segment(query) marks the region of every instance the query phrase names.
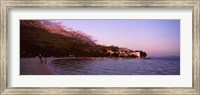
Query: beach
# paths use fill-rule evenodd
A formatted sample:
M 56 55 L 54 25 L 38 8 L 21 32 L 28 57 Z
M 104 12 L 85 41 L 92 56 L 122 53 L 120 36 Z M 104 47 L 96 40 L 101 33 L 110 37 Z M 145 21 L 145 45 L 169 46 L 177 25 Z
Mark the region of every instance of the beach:
M 50 65 L 50 64 L 52 61 L 53 60 L 57 58 L 47 58 L 47 64 L 41 63 L 38 57 L 34 57 L 36 58 L 20 58 L 20 75 L 52 75 L 54 74 L 53 69 Z
M 35 57 L 31 58 L 20 58 L 20 75 L 53 75 L 57 74 L 55 72 L 55 68 L 49 65 L 51 64 L 53 60 L 58 59 L 70 59 L 68 60 L 75 59 L 111 59 L 109 58 L 102 58 L 86 57 L 65 57 L 57 58 L 51 57 L 47 57 L 47 63 L 45 64 L 46 63 L 41 63 L 39 58 L 38 57 Z M 44 57 L 43 60 L 44 62 Z
M 82 57 L 61 57 L 57 58 L 53 57 L 48 57 L 47 60 L 47 64 L 41 63 L 39 57 L 34 57 L 36 58 L 20 58 L 20 75 L 179 75 L 180 73 L 180 59 L 174 58 L 165 58 L 145 59 L 140 59 L 122 58 L 124 59 L 118 58 L 96 58 L 90 57 L 86 58 Z

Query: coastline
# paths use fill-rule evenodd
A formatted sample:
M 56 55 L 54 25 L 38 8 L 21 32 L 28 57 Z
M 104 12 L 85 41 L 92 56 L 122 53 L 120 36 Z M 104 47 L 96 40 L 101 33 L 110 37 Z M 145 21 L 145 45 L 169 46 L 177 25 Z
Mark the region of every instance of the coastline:
M 20 58 L 20 75 L 54 75 L 55 73 L 53 69 L 54 68 L 50 66 L 51 62 L 56 59 L 58 58 L 47 58 L 47 64 L 41 63 L 40 62 L 39 58 L 35 57 L 33 58 Z
M 117 60 L 130 59 L 134 59 L 139 60 L 144 58 L 123 58 L 107 57 L 46 57 L 47 59 L 47 64 L 43 63 L 40 63 L 40 61 L 38 57 L 33 57 L 31 58 L 20 58 L 20 75 L 56 75 L 56 69 L 51 65 L 49 64 L 53 63 L 51 62 L 57 59 L 62 59 L 77 60 L 86 60 L 84 59 L 94 60 L 103 59 L 108 60 L 112 59 L 113 60 Z M 43 59 L 44 61 L 44 58 Z
M 151 58 L 138 58 L 140 57 L 136 58 L 130 58 L 116 57 L 55 57 L 56 59 L 73 59 L 71 60 L 76 59 L 153 59 Z M 53 58 L 54 58 L 54 57 L 53 57 Z
M 172 63 L 180 62 L 178 61 L 180 60 L 171 60 L 165 59 L 167 60 L 159 59 L 150 60 L 142 59 L 135 59 L 131 60 L 130 58 L 126 60 L 127 59 L 122 59 L 116 60 L 112 58 L 94 58 L 90 57 L 85 60 L 84 59 L 86 58 L 78 57 L 56 57 L 58 58 L 47 57 L 47 64 L 41 63 L 40 64 L 40 60 L 37 56 L 33 58 L 20 58 L 20 75 L 112 75 L 112 74 L 116 75 L 127 74 L 127 75 L 132 74 L 136 75 L 139 74 L 143 75 L 145 74 L 149 75 L 150 74 L 161 74 L 159 73 L 166 74 L 178 74 L 178 72 L 174 71 L 165 72 L 162 70 L 165 70 L 165 65 L 169 63 L 169 66 L 172 66 L 175 70 L 179 64 L 172 64 L 167 61 L 172 61 Z M 155 65 L 159 69 L 154 69 Z M 66 61 L 69 64 L 65 64 Z M 62 59 L 60 60 L 57 61 L 57 59 Z M 152 71 L 154 72 L 148 72 L 150 71 L 148 70 Z M 76 59 L 80 59 L 81 60 L 76 60 Z M 164 64 L 159 64 L 159 63 L 163 63 Z M 152 68 L 147 68 L 147 67 L 151 67 Z M 126 65 L 123 64 L 126 63 Z M 110 67 L 115 67 L 113 68 Z

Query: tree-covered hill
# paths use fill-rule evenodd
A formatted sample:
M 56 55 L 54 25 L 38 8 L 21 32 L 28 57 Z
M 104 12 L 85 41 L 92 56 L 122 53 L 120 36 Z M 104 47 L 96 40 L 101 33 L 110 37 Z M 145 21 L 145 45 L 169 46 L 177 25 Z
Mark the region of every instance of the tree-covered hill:
M 64 56 L 75 55 L 79 56 L 83 50 L 83 49 L 92 47 L 92 45 L 85 43 L 80 40 L 73 38 L 68 37 L 56 34 L 53 34 L 46 31 L 42 29 L 34 27 L 20 27 L 20 51 L 21 57 L 31 57 L 36 56 L 39 54 L 41 54 L 45 56 Z
M 42 24 L 40 21 L 34 20 L 21 20 L 20 23 L 20 57 L 35 57 L 39 55 L 40 53 L 42 56 L 51 57 L 51 56 L 58 57 L 65 57 L 69 56 L 84 57 L 106 57 L 108 56 L 119 57 L 119 50 L 120 48 L 116 46 L 104 46 L 95 44 L 92 39 L 88 38 L 88 37 L 76 32 L 69 32 L 63 29 Z M 139 52 L 144 55 L 141 55 L 141 57 L 146 57 L 146 53 L 142 51 Z M 112 54 L 108 53 L 109 50 L 113 52 Z

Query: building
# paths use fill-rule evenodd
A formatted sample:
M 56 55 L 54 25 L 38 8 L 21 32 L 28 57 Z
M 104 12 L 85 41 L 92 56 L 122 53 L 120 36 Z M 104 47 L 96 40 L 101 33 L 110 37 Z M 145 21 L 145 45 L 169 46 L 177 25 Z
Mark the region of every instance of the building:
M 115 52 L 111 50 L 107 50 L 107 53 L 112 54 Z
M 129 55 L 134 55 L 138 57 L 141 57 L 140 52 L 138 50 L 137 52 L 133 51 L 134 52 L 130 52 Z
M 118 54 L 118 57 L 141 57 L 140 51 L 134 51 L 127 48 L 118 48 L 120 49 L 116 52 L 114 52 L 114 51 L 109 49 L 108 51 L 107 49 L 107 53 L 111 55 L 115 53 L 116 54 Z

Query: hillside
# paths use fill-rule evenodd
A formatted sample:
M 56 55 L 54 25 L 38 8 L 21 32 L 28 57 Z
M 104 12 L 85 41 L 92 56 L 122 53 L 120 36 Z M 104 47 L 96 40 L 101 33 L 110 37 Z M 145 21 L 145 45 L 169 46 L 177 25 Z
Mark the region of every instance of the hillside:
M 77 39 L 82 41 L 86 43 L 88 43 L 92 45 L 96 45 L 91 38 L 88 37 L 82 33 L 78 31 L 70 31 L 70 32 L 65 30 L 62 28 L 46 24 L 42 23 L 41 22 L 43 21 L 35 20 L 21 20 L 20 22 L 20 26 L 25 27 L 30 27 L 28 28 L 32 27 L 42 29 L 48 31 L 50 33 L 62 35 L 68 37 Z
M 147 56 L 146 52 L 140 51 L 135 51 L 125 48 L 120 48 L 116 46 L 104 46 L 95 44 L 95 42 L 86 34 L 82 33 L 78 31 L 67 31 L 61 28 L 42 23 L 40 22 L 42 21 L 34 20 L 21 20 L 20 23 L 20 57 L 35 57 L 42 53 L 43 56 L 50 57 L 52 56 L 57 57 L 65 57 L 69 56 L 82 57 L 135 57 L 145 57 Z M 140 56 L 135 55 L 136 53 L 134 52 L 140 52 Z
M 76 38 L 73 36 L 69 36 L 53 33 L 52 33 L 45 28 L 44 27 L 39 21 L 21 21 L 20 24 L 20 55 L 21 57 L 25 57 L 29 56 L 31 57 L 36 56 L 39 54 L 41 54 L 45 56 L 65 56 L 74 55 L 78 56 L 82 55 L 83 49 L 88 48 L 90 48 L 94 46 L 94 43 L 88 43 L 82 39 Z M 66 33 L 67 35 L 67 32 Z

